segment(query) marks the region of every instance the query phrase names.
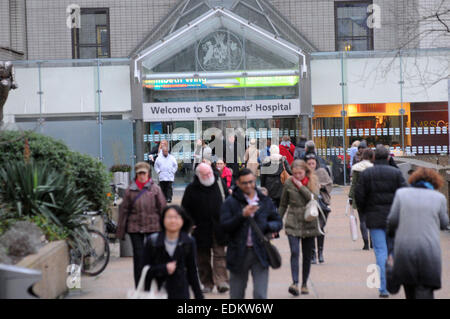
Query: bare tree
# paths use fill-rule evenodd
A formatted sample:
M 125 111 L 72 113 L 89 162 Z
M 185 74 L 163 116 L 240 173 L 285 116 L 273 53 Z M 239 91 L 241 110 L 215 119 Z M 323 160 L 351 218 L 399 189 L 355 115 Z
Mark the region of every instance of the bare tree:
M 423 92 L 427 93 L 428 89 L 442 81 L 450 78 L 450 0 L 405 0 L 384 2 L 382 8 L 382 26 L 379 32 L 384 33 L 389 32 L 391 37 L 390 46 L 387 50 L 377 55 L 380 59 L 375 65 L 367 60 L 361 71 L 358 81 L 362 81 L 366 86 L 370 80 L 373 84 L 385 81 L 389 73 L 393 72 L 400 74 L 399 57 L 404 57 L 402 67 L 403 79 L 410 85 L 414 82 L 414 87 Z

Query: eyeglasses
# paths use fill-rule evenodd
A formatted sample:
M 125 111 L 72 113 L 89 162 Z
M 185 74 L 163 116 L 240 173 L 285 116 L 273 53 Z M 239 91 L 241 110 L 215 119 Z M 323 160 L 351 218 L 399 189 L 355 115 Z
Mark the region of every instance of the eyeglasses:
M 137 173 L 138 175 L 143 174 L 147 174 L 147 172 L 144 172 L 142 171 Z
M 253 179 L 252 181 L 242 182 L 239 183 L 244 186 L 246 185 L 250 185 L 255 183 L 255 182 Z

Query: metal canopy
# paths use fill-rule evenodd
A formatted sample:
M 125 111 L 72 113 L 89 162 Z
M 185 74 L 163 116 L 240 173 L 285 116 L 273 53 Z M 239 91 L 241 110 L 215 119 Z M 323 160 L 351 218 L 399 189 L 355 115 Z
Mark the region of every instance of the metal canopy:
M 306 57 L 302 50 L 293 44 L 284 40 L 273 34 L 253 24 L 225 8 L 217 7 L 210 10 L 190 23 L 170 34 L 136 56 L 134 62 L 135 72 L 134 76 L 140 81 L 141 77 L 138 67 L 138 63 L 142 63 L 146 68 L 151 69 L 204 37 L 212 32 L 221 29 L 227 29 L 264 48 L 293 63 L 298 64 L 300 59 L 303 59 L 301 75 L 307 72 L 306 67 Z

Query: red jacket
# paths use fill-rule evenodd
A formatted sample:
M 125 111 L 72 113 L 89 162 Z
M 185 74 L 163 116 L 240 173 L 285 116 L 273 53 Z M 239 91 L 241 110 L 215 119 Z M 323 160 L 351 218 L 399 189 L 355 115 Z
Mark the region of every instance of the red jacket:
M 221 178 L 226 180 L 227 188 L 230 188 L 231 186 L 232 179 L 232 175 L 231 171 L 226 165 L 222 171 Z
M 294 160 L 295 145 L 292 143 L 290 143 L 290 147 L 288 148 L 284 146 L 281 144 L 279 145 L 280 155 L 285 156 L 290 166 Z

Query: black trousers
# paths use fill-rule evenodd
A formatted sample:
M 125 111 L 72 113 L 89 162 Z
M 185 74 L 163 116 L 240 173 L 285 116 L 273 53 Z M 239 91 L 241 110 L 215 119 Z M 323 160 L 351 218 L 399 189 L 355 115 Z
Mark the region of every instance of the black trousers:
M 434 299 L 434 293 L 432 288 L 419 285 L 420 286 L 403 285 L 406 297 L 406 299 Z
M 169 181 L 160 181 L 160 184 L 159 182 L 162 191 L 166 199 L 166 200 L 171 201 L 172 199 L 173 194 L 173 190 L 172 186 L 173 182 Z
M 369 245 L 369 233 L 368 229 L 366 225 L 366 216 L 358 211 L 358 215 L 360 223 L 360 229 L 363 241 L 365 242 L 363 243 Z
M 129 233 L 131 240 L 133 251 L 133 257 L 134 275 L 135 287 L 137 288 L 138 283 L 141 275 L 142 270 L 144 266 L 143 264 L 144 262 L 143 258 L 144 254 L 144 239 L 152 233 Z

